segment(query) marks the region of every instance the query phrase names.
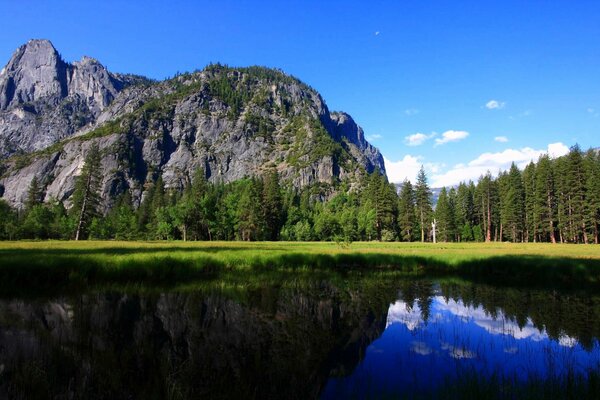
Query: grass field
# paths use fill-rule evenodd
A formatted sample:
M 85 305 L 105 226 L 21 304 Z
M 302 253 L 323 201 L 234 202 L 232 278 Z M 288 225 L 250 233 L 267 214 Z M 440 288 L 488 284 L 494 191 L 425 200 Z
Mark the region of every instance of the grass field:
M 222 273 L 309 273 L 314 271 L 383 270 L 415 275 L 448 275 L 513 285 L 534 285 L 600 288 L 600 247 L 592 245 L 573 245 L 486 243 L 356 243 L 346 246 L 325 242 L 126 242 L 105 241 L 49 242 L 0 242 L 0 287 L 11 288 L 27 286 L 49 286 L 75 284 L 118 283 L 143 282 L 153 284 L 170 284 L 218 277 Z

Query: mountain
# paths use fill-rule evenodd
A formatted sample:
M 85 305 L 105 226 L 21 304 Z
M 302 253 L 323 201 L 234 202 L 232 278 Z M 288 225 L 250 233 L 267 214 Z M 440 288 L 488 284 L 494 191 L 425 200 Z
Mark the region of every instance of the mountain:
M 16 51 L 10 61 L 0 72 L 0 155 L 6 156 L 16 152 L 28 152 L 42 149 L 92 124 L 100 114 L 114 99 L 120 91 L 132 84 L 147 81 L 145 78 L 109 73 L 102 64 L 90 57 L 83 57 L 81 61 L 70 64 L 63 61 L 57 51 L 48 40 L 31 40 Z
M 44 185 L 45 200 L 56 199 L 68 202 L 88 149 L 96 142 L 102 151 L 102 196 L 108 208 L 117 194 L 128 191 L 138 203 L 148 185 L 161 176 L 167 188 L 181 189 L 197 169 L 202 168 L 211 182 L 230 182 L 244 177 L 261 175 L 266 170 L 276 168 L 283 181 L 296 187 L 321 186 L 331 187 L 342 180 L 354 184 L 363 172 L 379 171 L 385 175 L 383 158 L 377 149 L 366 141 L 362 130 L 347 113 L 330 112 L 322 98 L 314 89 L 281 71 L 262 67 L 233 68 L 216 64 L 196 72 L 184 74 L 159 82 L 136 76 L 111 73 L 96 60 L 86 57 L 73 64 L 65 63 L 49 41 L 33 40 L 18 49 L 0 75 L 0 151 L 4 157 L 0 172 L 0 195 L 12 205 L 22 205 L 29 185 L 34 176 Z

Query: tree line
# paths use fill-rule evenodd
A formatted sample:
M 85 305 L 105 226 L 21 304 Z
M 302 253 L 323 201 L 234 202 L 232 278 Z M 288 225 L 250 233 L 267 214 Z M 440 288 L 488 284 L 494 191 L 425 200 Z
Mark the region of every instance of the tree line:
M 32 179 L 24 207 L 16 210 L 0 199 L 0 239 L 107 239 L 130 240 L 246 240 L 333 241 L 343 242 L 380 240 L 385 241 L 429 241 L 433 240 L 432 221 L 436 222 L 437 240 L 445 242 L 498 241 L 527 242 L 598 243 L 600 222 L 600 155 L 594 150 L 583 152 L 575 145 L 568 155 L 555 159 L 543 154 L 536 163 L 530 163 L 522 171 L 513 163 L 509 170 L 501 172 L 495 178 L 489 171 L 475 183 L 470 181 L 448 189 L 442 188 L 435 206 L 425 172 L 422 167 L 415 183 L 405 180 L 399 189 L 378 173 L 364 174 L 354 189 L 342 182 L 335 195 L 325 199 L 316 186 L 301 191 L 282 185 L 275 169 L 266 172 L 260 177 L 245 178 L 231 183 L 210 183 L 202 169 L 197 170 L 183 190 L 166 189 L 161 176 L 148 185 L 140 203 L 135 206 L 129 192 L 122 193 L 107 212 L 102 212 L 100 164 L 101 152 L 97 147 L 92 147 L 86 157 L 82 172 L 77 178 L 69 210 L 59 201 L 43 202 L 43 187 L 37 178 Z

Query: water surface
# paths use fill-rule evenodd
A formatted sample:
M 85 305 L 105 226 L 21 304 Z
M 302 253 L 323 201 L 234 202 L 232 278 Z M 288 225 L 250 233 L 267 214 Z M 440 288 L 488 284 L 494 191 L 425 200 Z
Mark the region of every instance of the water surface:
M 101 289 L 85 293 L 57 295 L 50 298 L 6 298 L 0 301 L 0 398 L 299 398 L 464 397 L 589 397 L 598 394 L 600 355 L 600 298 L 594 294 L 506 288 L 472 283 L 400 279 L 383 273 L 311 279 L 287 279 L 244 285 L 220 281 L 195 287 L 164 289 Z

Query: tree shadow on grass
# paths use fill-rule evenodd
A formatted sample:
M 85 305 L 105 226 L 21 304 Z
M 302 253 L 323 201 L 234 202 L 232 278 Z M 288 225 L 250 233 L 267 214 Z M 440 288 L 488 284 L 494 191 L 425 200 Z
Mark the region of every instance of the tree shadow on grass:
M 216 258 L 215 253 L 199 251 L 192 257 L 178 257 L 184 249 L 175 247 L 173 253 L 156 255 L 146 259 L 122 257 L 117 259 L 96 257 L 100 254 L 112 254 L 103 249 L 98 252 L 72 252 L 59 251 L 55 253 L 35 252 L 18 252 L 14 255 L 0 254 L 0 292 L 20 290 L 40 290 L 72 286 L 81 287 L 115 283 L 122 284 L 170 285 L 218 278 L 222 273 L 234 273 L 249 276 L 258 275 L 273 271 L 286 271 L 292 276 L 300 271 L 305 272 L 331 271 L 340 274 L 350 271 L 393 271 L 404 276 L 437 277 L 450 277 L 454 276 L 491 284 L 527 287 L 585 289 L 600 290 L 600 260 L 560 258 L 537 256 L 498 256 L 476 260 L 451 263 L 432 257 L 371 253 L 350 253 L 330 254 L 308 253 L 285 253 L 250 255 L 243 259 L 222 257 Z M 126 254 L 137 254 L 141 252 L 134 251 Z M 159 252 L 169 252 L 163 248 Z M 151 254 L 157 249 L 149 249 Z

